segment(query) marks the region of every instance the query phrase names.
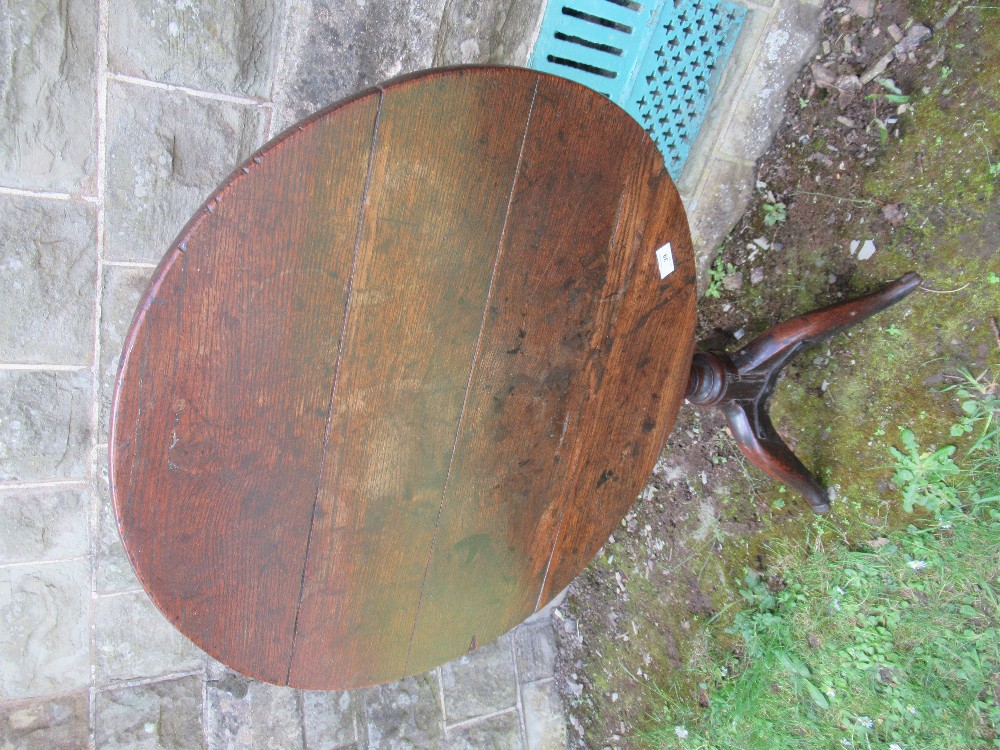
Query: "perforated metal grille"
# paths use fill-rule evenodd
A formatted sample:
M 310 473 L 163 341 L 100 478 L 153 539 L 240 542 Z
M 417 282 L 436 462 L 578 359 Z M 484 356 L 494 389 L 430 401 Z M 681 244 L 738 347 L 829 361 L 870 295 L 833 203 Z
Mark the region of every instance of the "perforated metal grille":
M 678 177 L 702 122 L 713 91 L 739 33 L 746 9 L 727 0 L 563 0 L 548 0 L 541 31 L 529 64 L 536 69 L 569 78 L 610 97 L 641 123 L 661 149 L 671 175 Z

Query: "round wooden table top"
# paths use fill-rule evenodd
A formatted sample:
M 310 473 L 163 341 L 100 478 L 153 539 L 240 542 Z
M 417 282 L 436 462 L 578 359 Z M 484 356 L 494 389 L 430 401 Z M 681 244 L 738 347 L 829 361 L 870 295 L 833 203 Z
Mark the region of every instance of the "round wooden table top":
M 639 125 L 609 100 L 575 83 L 520 68 L 472 67 L 436 70 L 399 79 L 323 110 L 277 137 L 237 170 L 196 214 L 164 257 L 141 303 L 124 346 L 110 420 L 111 485 L 121 536 L 139 579 L 163 613 L 203 650 L 242 673 L 277 684 L 314 689 L 343 689 L 391 681 L 426 670 L 497 638 L 551 599 L 586 566 L 641 492 L 672 426 L 689 378 L 695 318 L 695 272 L 686 215 L 658 150 Z

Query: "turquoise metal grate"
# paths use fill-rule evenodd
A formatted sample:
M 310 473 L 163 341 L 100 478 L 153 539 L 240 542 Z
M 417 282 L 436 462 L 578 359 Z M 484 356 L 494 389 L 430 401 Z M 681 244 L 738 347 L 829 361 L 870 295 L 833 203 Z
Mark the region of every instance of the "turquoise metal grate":
M 702 122 L 714 88 L 741 29 L 746 9 L 725 0 L 548 0 L 538 41 L 531 55 L 531 67 L 577 81 L 611 98 L 640 122 L 660 148 L 671 175 L 678 177 Z

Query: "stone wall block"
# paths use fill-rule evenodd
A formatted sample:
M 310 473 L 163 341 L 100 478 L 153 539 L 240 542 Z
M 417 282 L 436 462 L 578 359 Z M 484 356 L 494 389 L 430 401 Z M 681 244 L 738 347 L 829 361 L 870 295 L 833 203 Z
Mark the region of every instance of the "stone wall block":
M 79 750 L 87 747 L 89 742 L 89 700 L 88 691 L 84 690 L 50 699 L 0 703 L 0 748 L 7 750 Z
M 298 698 L 300 692 L 289 688 L 253 681 L 248 688 L 251 701 L 253 735 L 251 745 L 254 750 L 304 750 L 303 726 L 303 720 Z
M 219 101 L 127 83 L 111 82 L 108 100 L 108 173 L 106 227 L 106 256 L 109 260 L 159 262 L 190 217 L 218 185 L 264 141 L 265 115 L 260 107 Z
M 0 79 L 3 83 L 0 109 L 0 184 L 11 187 L 64 192 L 93 193 L 95 170 L 95 144 L 97 15 L 96 0 L 41 0 L 26 2 L 16 1 L 0 5 Z
M 109 468 L 106 447 L 98 451 L 95 469 L 96 483 L 99 500 L 95 529 L 96 537 L 94 566 L 95 590 L 98 594 L 116 593 L 141 589 L 141 585 L 127 557 L 119 532 L 111 498 L 108 477 Z
M 105 265 L 103 271 L 101 298 L 100 341 L 99 424 L 99 439 L 103 442 L 107 440 L 110 415 L 110 405 L 121 353 L 125 338 L 140 300 L 153 274 L 153 269 L 144 267 Z
M 748 69 L 769 28 L 770 11 L 752 6 L 747 9 L 740 32 L 735 42 L 727 63 L 714 79 L 714 88 L 696 139 L 685 162 L 681 175 L 676 181 L 678 189 L 682 195 L 694 196 L 697 192 L 702 176 L 717 152 L 720 141 L 725 133 L 734 107 L 738 107 Z
M 302 691 L 302 706 L 305 746 L 309 750 L 333 750 L 344 747 L 356 741 L 357 737 L 356 726 L 357 715 L 361 707 L 355 693 L 336 691 Z
M 524 717 L 528 750 L 552 750 L 566 748 L 567 734 L 561 701 L 555 681 L 546 681 L 527 685 L 522 690 L 522 699 L 524 706 Z
M 507 0 L 499 2 L 482 2 L 478 0 L 447 0 L 437 35 L 433 62 L 435 66 L 477 63 L 493 63 L 526 66 L 540 27 L 545 5 L 544 0 Z
M 366 713 L 367 747 L 371 750 L 402 750 L 406 748 L 425 748 L 438 747 L 442 742 L 442 715 L 438 695 L 437 672 L 429 672 L 391 684 L 375 687 L 366 693 Z
M 98 597 L 95 606 L 95 658 L 98 684 L 198 670 L 203 664 L 202 652 L 190 641 L 170 624 L 143 592 Z
M 95 207 L 83 202 L 5 196 L 0 203 L 0 297 L 4 302 L 0 307 L 0 361 L 16 363 L 41 363 L 63 365 L 86 365 L 91 362 L 93 349 L 93 302 L 97 271 Z
M 716 250 L 727 236 L 746 208 L 754 190 L 756 170 L 752 165 L 717 157 L 709 163 L 699 195 L 686 207 L 691 221 L 691 231 L 701 292 L 707 284 L 707 269 L 715 255 Z
M 87 685 L 90 677 L 88 615 L 90 565 L 85 559 L 48 564 L 20 565 L 0 568 L 0 700 L 49 695 L 73 690 Z
M 505 636 L 462 657 L 446 664 L 441 669 L 443 686 L 446 722 L 450 724 L 514 707 L 516 703 L 516 679 L 510 637 Z
M 111 0 L 108 56 L 110 68 L 117 73 L 204 90 L 254 97 L 266 97 L 270 92 L 272 65 L 280 22 L 281 3 L 276 0 L 247 0 L 237 3 L 227 0 Z
M 446 0 L 400 0 L 396 2 L 362 3 L 333 0 L 312 0 L 307 3 L 294 3 L 289 9 L 287 42 L 284 60 L 275 85 L 275 100 L 280 106 L 279 122 L 286 127 L 322 107 L 392 77 L 429 67 L 433 64 L 438 31 Z
M 85 371 L 46 372 L 13 370 L 0 372 L 0 481 L 28 481 L 57 478 L 82 478 L 87 476 L 89 460 L 92 389 L 90 373 Z
M 754 163 L 766 150 L 782 122 L 784 94 L 816 48 L 819 34 L 821 7 L 803 0 L 782 0 L 776 9 L 743 82 L 730 124 L 722 138 L 721 145 L 722 154 Z
M 251 711 L 251 697 L 249 693 L 250 679 L 234 672 L 227 672 L 222 679 L 208 681 L 206 685 L 205 704 L 206 735 L 208 750 L 222 750 L 226 748 L 247 748 L 252 746 L 253 729 Z
M 512 711 L 494 716 L 453 729 L 448 729 L 448 737 L 445 746 L 448 750 L 522 750 L 523 746 L 520 724 L 517 713 Z M 563 748 L 554 748 L 551 750 L 563 750 Z
M 9 490 L 0 493 L 0 564 L 22 563 L 82 557 L 89 553 L 89 537 L 90 493 L 84 490 Z

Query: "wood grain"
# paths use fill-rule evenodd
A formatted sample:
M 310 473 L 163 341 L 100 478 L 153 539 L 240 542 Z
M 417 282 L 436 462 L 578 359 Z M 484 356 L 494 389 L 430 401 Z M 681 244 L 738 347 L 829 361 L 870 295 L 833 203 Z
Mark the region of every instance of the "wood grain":
M 299 592 L 290 582 L 300 580 L 317 487 L 324 432 L 345 304 L 346 283 L 356 240 L 378 98 L 377 94 L 364 97 L 248 162 L 199 213 L 156 274 L 126 343 L 116 391 L 110 443 L 113 490 L 123 541 L 142 584 L 171 621 L 208 653 L 236 669 L 275 683 L 286 682 Z
M 483 67 L 434 71 L 398 80 L 314 116 L 281 136 L 235 173 L 182 233 L 154 277 L 126 343 L 114 401 L 111 436 L 112 491 L 126 548 L 143 584 L 173 623 L 213 656 L 244 673 L 280 684 L 337 690 L 382 682 L 425 670 L 502 634 L 550 598 L 587 563 L 635 498 L 664 443 L 687 384 L 694 328 L 694 264 L 683 209 L 655 146 L 636 123 L 608 100 L 573 83 L 527 70 Z M 654 252 L 670 241 L 677 270 L 661 280 Z
M 412 627 L 468 381 L 537 77 L 526 71 L 516 75 L 524 84 L 511 86 L 510 76 L 433 76 L 390 87 L 383 93 L 371 180 L 359 244 L 342 361 L 333 398 L 329 446 L 322 479 L 291 675 L 296 684 L 322 684 L 333 678 L 350 684 L 396 680 L 404 673 L 405 651 L 400 645 Z M 334 654 L 334 660 L 316 660 L 315 651 Z
M 581 97 L 574 83 L 547 77 L 540 83 L 515 192 L 474 378 L 416 628 L 407 671 L 425 670 L 454 654 L 454 643 L 488 643 L 520 622 L 536 608 L 559 524 L 569 497 L 589 511 L 594 495 L 575 486 L 574 475 L 581 445 L 597 443 L 616 453 L 620 441 L 642 436 L 655 455 L 666 432 L 652 437 L 630 423 L 647 419 L 648 393 L 660 391 L 663 368 L 636 365 L 645 351 L 609 374 L 607 357 L 620 349 L 614 328 L 633 324 L 637 318 L 620 315 L 627 301 L 636 301 L 634 316 L 690 289 L 692 266 L 681 260 L 681 269 L 660 282 L 653 251 L 672 238 L 675 244 L 686 237 L 671 221 L 684 214 L 660 159 L 640 127 L 604 98 Z M 617 377 L 618 399 L 627 403 L 622 418 L 634 429 L 602 435 L 605 426 L 593 420 L 591 401 L 601 393 L 604 377 Z M 645 345 L 658 334 L 660 364 L 685 370 L 691 347 L 674 341 L 662 318 L 656 315 L 637 337 Z M 631 485 L 643 483 L 647 475 L 618 470 Z M 674 416 L 652 410 L 654 423 L 671 424 Z M 673 191 L 660 190 L 651 203 L 646 181 Z M 621 518 L 639 488 L 625 492 Z M 679 257 L 691 251 L 680 243 Z

